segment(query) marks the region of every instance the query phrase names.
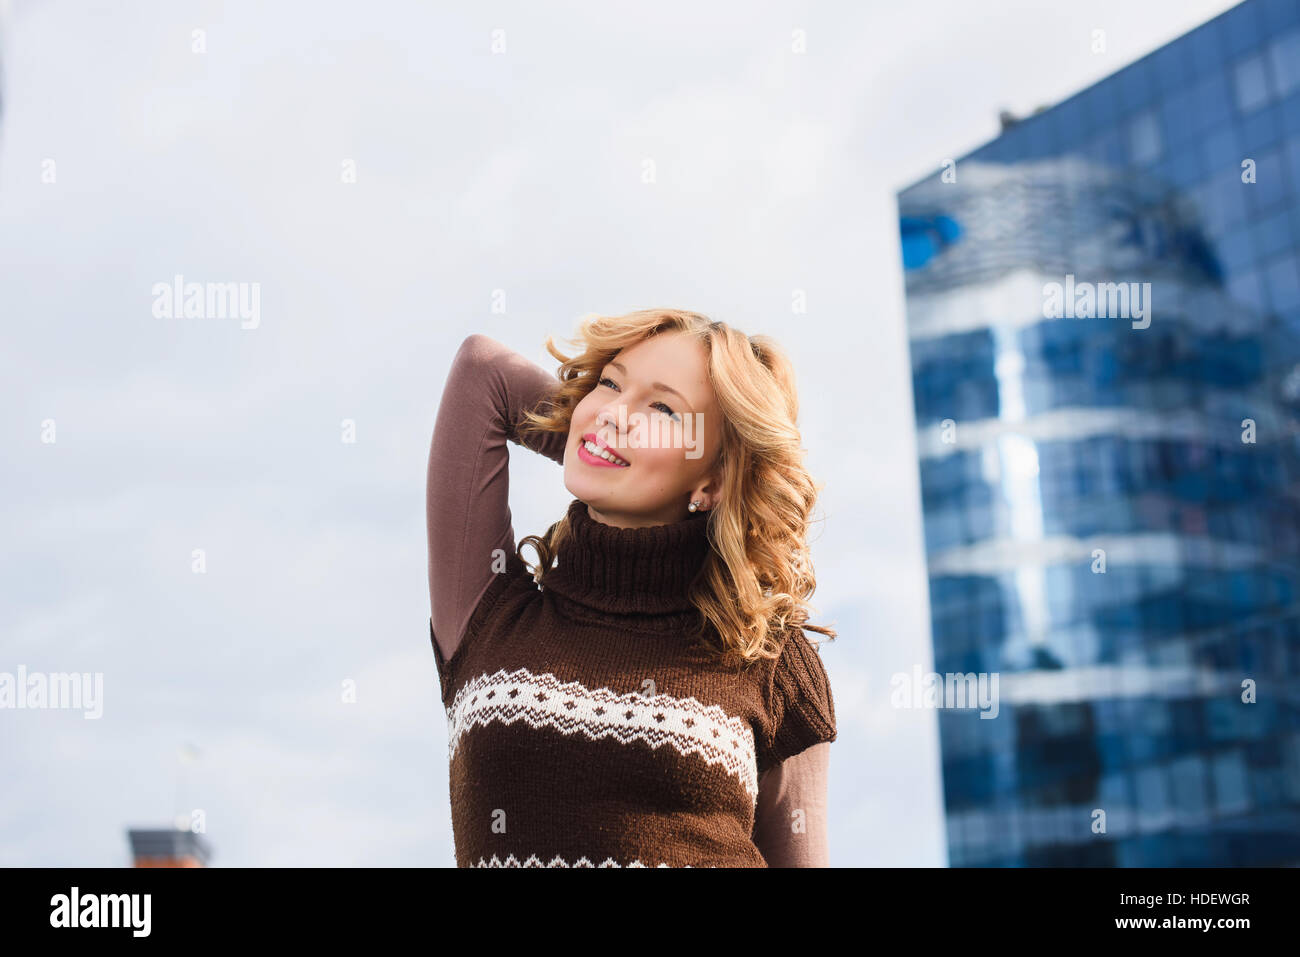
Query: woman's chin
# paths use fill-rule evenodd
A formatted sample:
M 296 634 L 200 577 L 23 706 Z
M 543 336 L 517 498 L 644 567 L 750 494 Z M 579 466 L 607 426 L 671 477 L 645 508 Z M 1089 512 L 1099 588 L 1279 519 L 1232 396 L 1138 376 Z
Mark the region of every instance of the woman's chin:
M 589 502 L 594 497 L 600 497 L 600 490 L 597 482 L 593 482 L 590 477 L 566 473 L 564 485 L 570 495 L 585 502 Z M 577 468 L 582 468 L 581 464 Z
M 565 486 L 570 495 L 594 508 L 609 508 L 617 501 L 618 497 L 615 493 L 611 483 L 601 481 L 600 476 L 566 476 Z M 587 468 L 580 464 L 579 469 Z

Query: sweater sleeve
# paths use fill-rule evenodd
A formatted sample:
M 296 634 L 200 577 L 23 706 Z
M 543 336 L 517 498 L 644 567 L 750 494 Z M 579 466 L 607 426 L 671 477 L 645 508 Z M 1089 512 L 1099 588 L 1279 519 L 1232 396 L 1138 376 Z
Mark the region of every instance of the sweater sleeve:
M 774 766 L 760 777 L 753 839 L 769 867 L 829 867 L 827 819 L 827 775 L 830 745 L 823 741 Z
M 760 774 L 819 743 L 835 741 L 837 734 L 831 685 L 817 650 L 799 628 L 788 631 L 782 650 L 771 671 L 766 721 L 761 724 L 757 743 L 757 769 Z
M 426 498 L 429 585 L 431 605 L 430 634 L 440 669 L 455 656 L 473 612 L 488 590 L 501 566 L 499 549 L 511 556 L 516 543 L 508 500 L 509 483 L 507 439 L 563 464 L 567 436 L 555 433 L 520 441 L 515 430 L 525 411 L 533 408 L 558 385 L 557 378 L 515 351 L 485 335 L 472 334 L 462 342 L 451 363 L 436 418 L 427 467 Z

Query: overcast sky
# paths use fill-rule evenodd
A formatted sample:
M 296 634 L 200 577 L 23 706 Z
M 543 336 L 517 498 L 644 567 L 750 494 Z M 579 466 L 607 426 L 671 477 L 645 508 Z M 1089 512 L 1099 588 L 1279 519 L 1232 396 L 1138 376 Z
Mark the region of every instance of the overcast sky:
M 544 335 L 570 336 L 581 315 L 676 305 L 779 339 L 795 359 L 809 466 L 825 485 L 814 549 L 817 617 L 841 634 L 821 651 L 834 688 L 839 734 L 830 762 L 832 865 L 946 865 L 936 715 L 889 707 L 889 676 L 932 665 L 894 193 L 997 134 L 997 112 L 1053 104 L 1232 6 L 1219 0 L 1148 3 L 935 2 L 495 3 L 96 3 L 18 0 L 1 7 L 4 116 L 0 121 L 0 314 L 3 318 L 0 486 L 0 671 L 103 672 L 103 717 L 58 710 L 0 711 L 0 865 L 126 865 L 128 826 L 164 826 L 180 811 L 202 810 L 216 865 L 453 865 L 444 718 L 428 634 L 424 486 L 429 441 L 450 356 L 468 333 L 487 333 L 542 363 Z M 180 274 L 188 281 L 258 283 L 260 320 L 157 318 L 153 287 Z M 517 535 L 544 531 L 570 501 L 558 465 L 513 449 L 511 496 Z M 1092 30 L 1106 30 L 1106 53 L 1091 53 Z M 356 442 L 341 441 L 341 420 L 356 422 Z M 188 742 L 199 756 L 182 766 L 177 751 Z M 339 701 L 350 678 L 358 701 Z

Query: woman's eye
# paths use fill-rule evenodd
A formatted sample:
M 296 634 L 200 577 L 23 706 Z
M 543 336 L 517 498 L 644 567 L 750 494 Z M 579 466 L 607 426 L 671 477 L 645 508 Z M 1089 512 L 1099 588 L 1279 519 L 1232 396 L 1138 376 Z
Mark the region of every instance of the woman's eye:
M 680 422 L 682 417 L 671 408 L 661 401 L 652 404 L 652 407 L 660 409 L 676 421 Z M 598 385 L 607 385 L 617 391 L 618 385 L 606 375 L 598 379 Z

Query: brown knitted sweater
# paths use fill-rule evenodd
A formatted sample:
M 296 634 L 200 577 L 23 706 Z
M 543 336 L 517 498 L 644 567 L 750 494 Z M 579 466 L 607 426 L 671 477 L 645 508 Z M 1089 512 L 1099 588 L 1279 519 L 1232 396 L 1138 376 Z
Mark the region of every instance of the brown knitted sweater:
M 741 669 L 716 662 L 687 635 L 698 614 L 686 595 L 709 550 L 704 513 L 667 525 L 625 530 L 597 522 L 576 498 L 567 509 L 574 534 L 539 587 L 520 560 L 511 553 L 476 607 L 449 663 L 431 636 L 449 728 L 450 792 L 457 865 L 461 866 L 767 866 L 753 840 L 758 775 L 786 758 L 837 736 L 830 685 L 816 650 L 798 628 L 784 635 L 781 657 Z

